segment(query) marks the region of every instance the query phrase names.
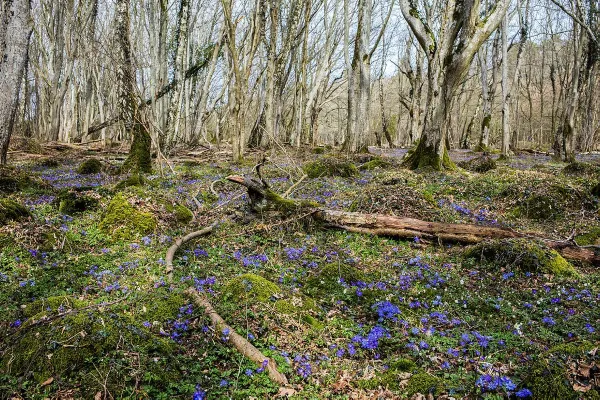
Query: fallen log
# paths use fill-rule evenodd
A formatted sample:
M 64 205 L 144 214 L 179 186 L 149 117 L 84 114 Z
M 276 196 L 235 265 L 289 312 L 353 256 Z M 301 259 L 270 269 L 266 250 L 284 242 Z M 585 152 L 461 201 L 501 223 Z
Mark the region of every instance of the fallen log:
M 600 267 L 600 246 L 579 246 L 572 240 L 561 241 L 540 237 L 531 233 L 523 233 L 506 228 L 472 224 L 457 224 L 425 221 L 417 219 L 379 214 L 367 214 L 326 209 L 315 207 L 312 217 L 329 227 L 341 229 L 352 232 L 410 239 L 418 238 L 425 241 L 442 243 L 447 242 L 469 244 L 475 244 L 487 239 L 528 238 L 541 241 L 567 258 L 584 261 Z M 309 202 L 295 202 L 289 199 L 284 199 L 267 188 L 262 186 L 259 180 L 233 175 L 225 179 L 246 187 L 253 207 L 260 210 L 267 208 L 278 210 L 288 210 L 296 208 L 307 208 L 314 206 Z

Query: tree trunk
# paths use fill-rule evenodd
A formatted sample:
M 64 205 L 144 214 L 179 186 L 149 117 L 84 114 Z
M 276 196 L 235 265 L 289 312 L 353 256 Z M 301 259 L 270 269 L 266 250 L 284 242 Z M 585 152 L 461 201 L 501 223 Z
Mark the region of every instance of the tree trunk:
M 27 56 L 29 39 L 32 31 L 30 21 L 30 5 L 28 0 L 14 0 L 10 1 L 3 1 L 0 7 L 0 106 L 0 164 L 6 164 L 9 141 L 13 131 L 19 100 L 19 93 Z
M 129 10 L 130 0 L 117 0 L 115 14 L 115 40 L 118 44 L 120 57 L 117 68 L 118 97 L 121 116 L 126 131 L 133 139 L 130 151 L 123 167 L 125 169 L 132 169 L 149 173 L 152 169 L 152 165 L 150 152 L 151 146 L 151 137 L 142 120 L 142 116 L 140 112 L 138 99 L 130 37 L 130 21 Z
M 510 136 L 510 116 L 508 78 L 508 42 L 507 38 L 508 22 L 508 16 L 505 14 L 501 29 L 502 33 L 502 79 L 501 83 L 502 89 L 502 130 L 501 153 L 501 158 L 509 158 Z
M 181 108 L 181 92 L 183 84 L 184 57 L 187 44 L 188 32 L 188 22 L 190 14 L 190 7 L 189 0 L 181 0 L 178 18 L 178 22 L 176 32 L 176 52 L 174 66 L 174 78 L 177 82 L 174 87 L 171 94 L 167 115 L 167 126 L 165 134 L 165 138 L 167 149 L 174 145 L 177 141 L 178 131 L 177 127 Z

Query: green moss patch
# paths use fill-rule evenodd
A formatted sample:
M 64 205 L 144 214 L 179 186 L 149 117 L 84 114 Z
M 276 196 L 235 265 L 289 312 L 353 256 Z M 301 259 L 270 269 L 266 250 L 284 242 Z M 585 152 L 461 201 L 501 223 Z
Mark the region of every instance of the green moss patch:
M 225 286 L 223 293 L 225 297 L 230 298 L 237 302 L 250 300 L 254 301 L 265 302 L 269 300 L 275 295 L 281 292 L 278 286 L 274 283 L 258 275 L 247 273 L 230 280 Z
M 577 244 L 581 246 L 590 245 L 600 245 L 600 227 L 594 227 L 574 237 Z
M 137 186 L 137 187 L 142 186 L 145 184 L 145 180 L 142 174 L 137 173 L 133 173 L 135 174 L 132 174 L 122 181 L 118 183 L 115 187 L 118 191 L 124 189 L 128 187 Z
M 76 172 L 82 175 L 96 174 L 101 172 L 102 170 L 102 163 L 97 159 L 92 158 L 84 161 L 80 164 Z
M 30 213 L 28 209 L 16 202 L 8 199 L 0 199 L 0 224 L 4 224 L 12 220 L 17 221 L 30 216 Z
M 115 239 L 127 239 L 133 236 L 152 233 L 155 229 L 157 225 L 157 221 L 151 213 L 140 211 L 130 204 L 122 193 L 118 193 L 113 198 L 109 204 L 105 213 L 99 224 L 99 228 L 107 234 L 112 234 Z
M 591 376 L 581 376 L 579 366 L 586 368 L 600 361 L 600 356 L 593 352 L 594 356 L 590 351 L 597 346 L 587 342 L 576 342 L 560 345 L 552 348 L 546 353 L 528 370 L 523 384 L 532 391 L 534 399 L 558 399 L 573 400 L 581 398 L 592 399 L 597 393 L 598 386 L 594 387 L 594 383 L 590 381 Z M 589 385 L 591 390 L 587 393 L 576 392 L 573 388 L 574 383 L 585 387 Z
M 500 267 L 507 267 L 516 268 L 526 272 L 554 274 L 561 276 L 575 276 L 577 273 L 572 265 L 557 252 L 548 248 L 541 243 L 530 239 L 505 239 L 501 240 L 483 242 L 466 250 L 465 256 L 469 258 L 474 258 L 482 262 L 487 262 Z
M 311 296 L 316 297 L 320 297 L 329 294 L 337 293 L 342 287 L 339 282 L 343 281 L 349 283 L 365 280 L 365 276 L 363 272 L 352 266 L 344 264 L 339 265 L 335 264 L 328 264 L 319 271 L 319 273 L 309 278 L 304 287 L 305 292 Z
M 318 160 L 306 163 L 303 167 L 304 171 L 309 178 L 316 178 L 326 176 L 352 177 L 358 175 L 358 169 L 352 162 L 336 157 L 325 157 Z
M 591 175 L 600 174 L 600 166 L 588 163 L 582 162 L 572 162 L 563 168 L 562 172 L 567 175 L 576 175 L 574 176 Z
M 495 160 L 491 157 L 487 155 L 482 155 L 484 156 L 474 158 L 466 161 L 459 162 L 458 166 L 464 169 L 474 172 L 480 173 L 484 173 L 488 171 L 493 170 L 497 168 L 497 164 Z
M 127 342 L 127 350 L 153 354 L 167 354 L 173 351 L 173 344 L 164 339 L 157 338 L 142 326 L 137 324 L 130 317 L 108 313 L 102 313 L 96 310 L 83 310 L 56 317 L 49 312 L 38 313 L 23 325 L 8 349 L 3 355 L 0 363 L 1 369 L 14 375 L 25 376 L 32 374 L 36 382 L 42 382 L 50 377 L 65 378 L 76 375 L 82 368 L 89 368 L 88 363 L 94 364 L 94 359 L 116 354 L 120 346 Z
M 376 157 L 363 164 L 358 168 L 361 170 L 366 170 L 383 169 L 388 168 L 392 166 L 391 162 L 380 157 Z
M 98 206 L 99 201 L 95 198 L 88 196 L 82 194 L 76 191 L 66 190 L 62 190 L 57 197 L 56 202 L 58 205 L 59 211 L 64 214 L 71 215 L 75 213 L 82 212 L 92 209 Z
M 55 296 L 44 299 L 36 300 L 35 302 L 23 305 L 21 310 L 25 318 L 30 318 L 40 313 L 57 312 L 62 313 L 77 308 L 81 308 L 87 305 L 86 302 L 75 298 L 71 296 Z
M 439 378 L 429 374 L 425 373 L 418 373 L 410 377 L 408 384 L 403 390 L 406 395 L 411 396 L 418 394 L 430 394 L 438 395 L 442 393 L 444 389 L 443 381 Z

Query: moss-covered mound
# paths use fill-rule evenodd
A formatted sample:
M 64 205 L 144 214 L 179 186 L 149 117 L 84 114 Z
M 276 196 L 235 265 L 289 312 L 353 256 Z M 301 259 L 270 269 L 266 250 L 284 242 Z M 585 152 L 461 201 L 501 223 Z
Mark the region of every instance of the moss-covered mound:
M 7 199 L 0 199 L 0 224 L 4 224 L 12 220 L 19 220 L 26 217 L 30 216 L 30 212 L 25 207 L 14 201 Z
M 360 170 L 366 170 L 383 169 L 388 168 L 392 166 L 391 162 L 380 157 L 375 157 L 369 161 L 366 162 L 359 167 Z
M 127 188 L 127 187 L 138 186 L 142 186 L 145 184 L 145 180 L 142 174 L 137 173 L 133 173 L 125 179 L 117 184 L 115 187 L 117 190 L 121 190 Z
M 316 178 L 324 176 L 331 176 L 350 177 L 358 175 L 358 169 L 352 162 L 336 157 L 323 157 L 323 158 L 307 163 L 303 166 L 303 170 L 309 178 Z
M 96 174 L 101 172 L 102 168 L 102 163 L 97 159 L 92 158 L 87 160 L 86 160 L 80 164 L 77 171 L 78 173 L 83 175 Z
M 252 301 L 265 302 L 269 300 L 275 295 L 281 292 L 278 286 L 274 283 L 258 275 L 247 273 L 231 279 L 225 286 L 223 293 L 226 298 L 229 298 L 236 302 L 245 301 Z
M 136 235 L 153 233 L 157 225 L 157 221 L 151 213 L 140 211 L 130 204 L 126 197 L 121 193 L 117 193 L 113 198 L 109 204 L 105 213 L 99 224 L 99 228 L 106 233 L 112 235 L 116 239 L 126 239 Z
M 526 272 L 552 274 L 562 276 L 573 276 L 577 274 L 573 266 L 558 253 L 554 250 L 549 249 L 541 243 L 530 239 L 505 239 L 501 240 L 483 242 L 468 249 L 464 252 L 467 258 L 474 258 L 481 262 L 494 264 L 499 267 L 507 267 L 516 268 Z
M 32 317 L 23 324 L 7 350 L 2 356 L 0 368 L 4 373 L 9 372 L 15 376 L 32 376 L 38 382 L 42 382 L 51 377 L 63 379 L 76 376 L 82 370 L 94 368 L 100 358 L 109 357 L 118 358 L 119 349 L 125 342 L 127 351 L 135 351 L 147 355 L 169 355 L 173 350 L 173 343 L 155 336 L 140 324 L 127 316 L 106 312 L 101 312 L 96 309 L 82 309 L 59 315 L 50 311 L 41 312 Z
M 578 176 L 600 174 L 600 166 L 588 163 L 582 162 L 572 162 L 563 168 L 562 172 L 567 175 L 574 175 Z
M 412 396 L 416 394 L 422 394 L 426 395 L 429 394 L 438 395 L 442 393 L 444 389 L 443 381 L 439 378 L 435 376 L 431 375 L 427 373 L 418 373 L 411 376 L 408 382 L 408 385 L 404 388 L 403 392 L 408 396 Z
M 70 215 L 92 209 L 98 206 L 98 199 L 82 194 L 76 191 L 64 190 L 58 194 L 56 201 L 60 212 L 64 214 Z
M 577 244 L 581 246 L 592 245 L 600 245 L 600 227 L 592 227 L 574 237 Z
M 469 160 L 463 161 L 458 163 L 458 166 L 462 168 L 473 172 L 482 173 L 492 170 L 497 168 L 497 163 L 493 158 L 488 155 L 484 155 L 482 156 L 473 158 Z
M 0 193 L 13 193 L 27 189 L 34 186 L 39 187 L 44 187 L 48 185 L 43 184 L 41 180 L 31 177 L 31 175 L 25 171 L 15 168 L 0 166 Z
M 70 296 L 55 296 L 44 299 L 40 299 L 28 304 L 26 304 L 21 307 L 21 311 L 26 318 L 30 318 L 36 315 L 51 312 L 63 313 L 74 309 L 81 308 L 87 305 L 86 302 Z
M 544 221 L 553 220 L 562 218 L 567 210 L 590 210 L 597 207 L 597 202 L 592 198 L 588 192 L 572 185 L 555 183 L 548 185 L 537 185 L 529 188 L 516 186 L 509 188 L 514 193 L 506 193 L 518 197 L 520 205 L 515 208 L 514 213 L 515 217 L 523 217 L 535 220 Z
M 304 287 L 305 292 L 309 295 L 316 298 L 325 295 L 337 292 L 342 288 L 341 283 L 344 282 L 349 284 L 360 281 L 364 281 L 365 277 L 364 273 L 351 265 L 343 264 L 327 264 L 315 275 L 308 279 Z
M 534 399 L 563 399 L 567 400 L 586 399 L 599 399 L 600 386 L 597 380 L 600 375 L 600 355 L 592 349 L 597 348 L 598 343 L 594 344 L 587 342 L 573 342 L 554 347 L 540 357 L 533 367 L 528 369 L 523 384 L 532 391 Z M 576 384 L 586 392 L 577 392 L 572 388 Z

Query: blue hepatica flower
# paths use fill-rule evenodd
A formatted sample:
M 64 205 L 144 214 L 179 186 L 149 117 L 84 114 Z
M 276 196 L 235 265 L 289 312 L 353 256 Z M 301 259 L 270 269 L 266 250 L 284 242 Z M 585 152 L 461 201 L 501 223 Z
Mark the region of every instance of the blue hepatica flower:
M 202 390 L 198 384 L 196 387 L 196 390 L 193 395 L 193 400 L 205 400 L 207 395 L 206 391 Z
M 394 320 L 396 319 L 396 315 L 400 314 L 400 309 L 395 305 L 388 301 L 381 301 L 373 306 L 377 308 L 377 312 L 380 320 L 389 319 Z
M 532 393 L 529 389 L 524 388 L 516 392 L 515 395 L 518 398 L 527 398 L 532 397 L 533 394 Z
M 512 391 L 516 389 L 516 385 L 512 382 L 511 378 L 504 376 L 493 376 L 489 374 L 484 374 L 479 377 L 476 382 L 476 386 L 480 388 L 484 391 L 495 391 L 503 389 L 507 391 Z

